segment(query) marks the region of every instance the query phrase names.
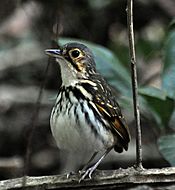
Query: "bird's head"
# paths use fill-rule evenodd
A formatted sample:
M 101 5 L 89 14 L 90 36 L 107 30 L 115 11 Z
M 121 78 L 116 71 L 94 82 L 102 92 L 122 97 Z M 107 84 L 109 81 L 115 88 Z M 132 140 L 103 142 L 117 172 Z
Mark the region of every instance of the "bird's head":
M 46 54 L 50 56 L 55 57 L 57 62 L 59 63 L 61 69 L 62 81 L 64 84 L 65 85 L 69 85 L 72 83 L 74 83 L 81 79 L 89 79 L 92 74 L 96 73 L 96 71 L 94 59 L 93 55 L 90 49 L 86 46 L 82 44 L 78 43 L 69 43 L 58 49 L 49 49 L 45 50 Z

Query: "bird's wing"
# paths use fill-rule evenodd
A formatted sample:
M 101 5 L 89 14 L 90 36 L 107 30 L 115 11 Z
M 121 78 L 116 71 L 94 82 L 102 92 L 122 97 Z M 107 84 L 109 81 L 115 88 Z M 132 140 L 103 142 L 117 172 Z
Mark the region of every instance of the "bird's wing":
M 86 80 L 81 83 L 82 86 L 93 96 L 92 101 L 96 107 L 96 108 L 101 115 L 102 115 L 109 125 L 108 126 L 114 135 L 116 135 L 120 141 L 122 147 L 124 147 L 126 151 L 127 150 L 129 141 L 130 141 L 130 137 L 128 127 L 122 114 L 119 106 L 111 90 L 111 89 L 104 79 L 99 75 L 95 75 L 95 78 L 91 78 L 91 80 Z
M 111 130 L 115 133 L 117 133 L 121 140 L 121 142 L 124 148 L 127 150 L 129 141 L 130 141 L 130 136 L 128 127 L 125 121 L 124 117 L 121 112 L 121 110 L 111 90 L 111 89 L 104 79 L 100 79 L 102 80 L 97 80 L 99 81 L 98 85 L 97 91 L 98 89 L 98 91 L 94 97 L 94 102 L 98 110 L 108 122 L 110 124 Z
M 114 110 L 115 108 L 108 107 L 108 105 L 102 104 L 104 105 L 100 105 L 99 101 L 98 103 L 95 103 L 99 111 L 108 122 L 110 124 L 111 130 L 119 136 L 121 140 L 120 140 L 122 145 L 123 145 L 125 149 L 127 149 L 129 141 L 130 141 L 130 137 L 128 127 L 126 124 L 125 120 L 124 122 L 124 117 L 120 114 L 119 116 L 118 112 L 115 112 Z

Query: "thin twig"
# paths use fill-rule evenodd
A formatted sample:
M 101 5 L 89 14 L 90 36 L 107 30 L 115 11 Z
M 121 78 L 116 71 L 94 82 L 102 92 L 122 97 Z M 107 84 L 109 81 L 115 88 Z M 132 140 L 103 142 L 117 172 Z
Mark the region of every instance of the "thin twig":
M 133 24 L 133 0 L 128 0 L 127 3 L 127 20 L 128 30 L 129 46 L 130 56 L 131 66 L 132 80 L 132 84 L 133 98 L 134 112 L 136 123 L 136 165 L 137 169 L 142 169 L 142 153 L 141 138 L 141 134 L 140 117 L 139 104 L 138 97 L 138 93 L 137 74 L 136 62 L 135 47 L 134 37 Z
M 23 170 L 24 175 L 22 183 L 22 187 L 23 185 L 25 188 L 26 181 L 26 176 L 28 172 L 30 160 L 31 150 L 32 141 L 33 137 L 33 133 L 36 128 L 36 124 L 38 117 L 39 112 L 40 110 L 41 100 L 43 92 L 47 77 L 48 69 L 49 69 L 50 61 L 48 61 L 46 68 L 44 72 L 44 77 L 45 77 L 40 86 L 40 90 L 36 101 L 35 108 L 35 109 L 32 116 L 31 121 L 31 128 L 29 132 L 27 141 L 26 152 L 24 162 L 24 172 Z

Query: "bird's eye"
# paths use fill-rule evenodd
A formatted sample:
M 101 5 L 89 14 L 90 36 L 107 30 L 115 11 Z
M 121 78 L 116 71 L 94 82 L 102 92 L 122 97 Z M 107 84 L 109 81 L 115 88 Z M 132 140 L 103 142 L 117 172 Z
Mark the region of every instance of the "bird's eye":
M 71 56 L 74 58 L 75 58 L 79 57 L 80 53 L 80 51 L 78 50 L 74 50 L 71 52 Z

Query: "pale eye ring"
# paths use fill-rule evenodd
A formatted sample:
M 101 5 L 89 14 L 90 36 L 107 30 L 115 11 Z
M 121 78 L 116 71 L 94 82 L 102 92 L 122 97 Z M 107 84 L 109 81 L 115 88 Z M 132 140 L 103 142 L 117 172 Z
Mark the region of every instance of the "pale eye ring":
M 80 53 L 80 51 L 76 49 L 72 51 L 71 50 L 71 55 L 74 59 L 75 58 L 79 57 Z

